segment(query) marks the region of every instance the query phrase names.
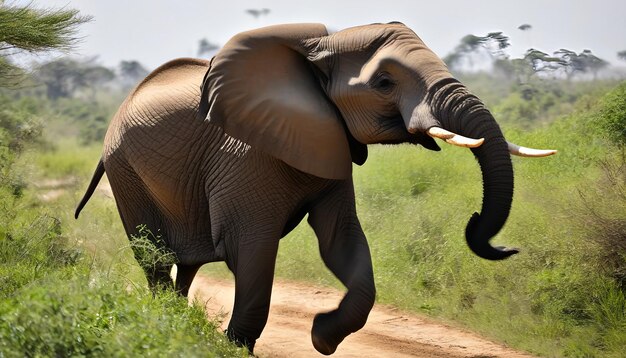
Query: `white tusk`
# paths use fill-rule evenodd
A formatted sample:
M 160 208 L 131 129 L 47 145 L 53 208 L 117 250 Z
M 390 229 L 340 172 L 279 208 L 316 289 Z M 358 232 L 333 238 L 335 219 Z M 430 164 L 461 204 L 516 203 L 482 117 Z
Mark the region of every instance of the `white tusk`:
M 427 134 L 432 137 L 442 139 L 446 141 L 447 143 L 461 147 L 474 148 L 478 147 L 483 144 L 485 138 L 476 139 L 468 138 L 454 133 L 439 127 L 432 127 L 427 130 Z
M 543 157 L 552 155 L 558 152 L 555 150 L 545 150 L 529 148 L 523 147 L 507 141 L 509 152 L 513 155 L 524 157 Z

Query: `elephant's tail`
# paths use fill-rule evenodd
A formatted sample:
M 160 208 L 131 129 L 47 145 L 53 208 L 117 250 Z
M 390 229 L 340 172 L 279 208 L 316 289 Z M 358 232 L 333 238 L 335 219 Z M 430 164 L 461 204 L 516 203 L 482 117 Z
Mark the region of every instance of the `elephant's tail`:
M 75 219 L 77 219 L 81 211 L 93 194 L 98 184 L 105 172 L 104 165 L 102 159 L 100 159 L 92 177 L 91 181 L 82 199 L 78 205 L 75 212 Z

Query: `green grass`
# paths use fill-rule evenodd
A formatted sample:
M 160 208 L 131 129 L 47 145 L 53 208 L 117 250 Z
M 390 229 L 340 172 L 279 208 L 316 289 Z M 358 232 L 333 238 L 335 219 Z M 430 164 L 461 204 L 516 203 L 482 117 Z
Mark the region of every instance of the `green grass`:
M 80 146 L 74 138 L 64 138 L 56 143 L 45 151 L 36 151 L 28 153 L 24 161 L 34 164 L 35 168 L 40 171 L 40 177 L 45 176 L 47 178 L 65 178 L 70 177 L 85 178 L 91 175 L 96 166 L 102 150 L 101 144 L 91 144 L 88 146 Z
M 85 185 L 78 185 L 52 203 L 42 205 L 33 190 L 27 189 L 17 198 L 11 188 L 0 187 L 0 315 L 0 357 L 94 356 L 119 357 L 153 356 L 166 357 L 247 357 L 247 351 L 234 346 L 219 329 L 217 319 L 207 319 L 201 304 L 188 305 L 187 300 L 171 292 L 164 292 L 154 295 L 147 288 L 143 274 L 134 260 L 128 241 L 124 234 L 112 200 L 95 196 L 89 204 L 89 219 L 73 220 L 73 208 Z M 47 173 L 61 178 L 65 175 L 84 176 L 87 160 L 76 156 L 71 144 L 59 145 L 56 155 L 38 157 L 39 163 L 67 163 L 63 167 Z
M 146 287 L 144 278 L 133 260 L 128 243 L 121 244 L 122 238 L 101 246 L 104 250 L 95 249 L 95 242 L 109 237 L 86 229 L 84 235 L 93 235 L 89 242 L 75 239 L 81 237 L 65 230 L 68 225 L 48 215 L 38 216 L 31 209 L 0 225 L 6 231 L 0 237 L 0 342 L 0 357 L 47 356 L 112 356 L 247 357 L 247 351 L 234 347 L 219 330 L 219 323 L 206 317 L 200 303 L 188 307 L 187 300 L 167 291 L 154 296 Z
M 219 330 L 218 322 L 207 320 L 201 305 L 188 306 L 186 300 L 168 291 L 155 297 L 145 290 L 135 289 L 129 293 L 128 288 L 113 279 L 99 278 L 85 273 L 72 275 L 70 279 L 51 275 L 33 285 L 21 289 L 19 293 L 0 302 L 0 337 L 0 355 L 9 357 L 38 356 L 122 356 L 235 357 L 246 357 L 247 353 L 234 347 Z

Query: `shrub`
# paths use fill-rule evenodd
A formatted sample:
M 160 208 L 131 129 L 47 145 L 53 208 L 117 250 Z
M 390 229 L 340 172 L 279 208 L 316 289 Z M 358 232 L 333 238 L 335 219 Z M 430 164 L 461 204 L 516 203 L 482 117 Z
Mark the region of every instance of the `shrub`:
M 29 286 L 16 295 L 0 302 L 0 356 L 19 357 L 54 356 L 59 357 L 88 356 L 131 357 L 137 356 L 222 357 L 247 357 L 247 352 L 234 346 L 218 329 L 218 322 L 207 319 L 201 305 L 188 306 L 187 300 L 170 291 L 164 291 L 155 296 L 143 288 L 129 293 L 119 282 L 94 278 L 87 275 L 76 275 L 70 281 L 52 275 L 35 285 Z
M 600 103 L 600 108 L 595 119 L 595 121 L 605 135 L 613 142 L 623 149 L 626 147 L 626 82 L 623 82 L 603 98 Z
M 0 93 L 0 169 L 4 166 L 9 166 L 13 159 L 15 154 L 19 154 L 28 143 L 36 142 L 40 138 L 42 130 L 42 124 L 28 100 L 24 100 L 16 102 Z
M 593 241 L 597 242 L 602 250 L 601 266 L 610 273 L 625 293 L 626 291 L 626 158 L 622 157 L 620 161 L 613 161 L 605 160 L 601 161 L 602 175 L 596 186 L 581 193 L 586 213 L 583 221 L 589 232 L 589 236 Z M 610 199 L 610 205 L 602 201 L 602 199 Z
M 221 357 L 247 357 L 247 351 L 236 347 L 218 329 L 219 325 L 215 320 L 207 319 L 202 306 L 196 304 L 189 308 L 186 298 L 179 297 L 172 289 L 152 294 L 145 286 L 135 285 L 129 276 L 125 257 L 103 267 L 99 262 L 107 259 L 87 256 L 74 240 L 66 237 L 65 227 L 61 221 L 48 215 L 37 213 L 43 209 L 35 202 L 28 201 L 28 194 L 21 198 L 15 198 L 6 187 L 0 186 L 0 357 L 36 357 L 97 356 L 125 357 L 146 356 Z M 172 260 L 170 255 L 146 243 L 141 246 L 144 260 Z M 141 231 L 139 242 L 159 238 L 147 231 Z

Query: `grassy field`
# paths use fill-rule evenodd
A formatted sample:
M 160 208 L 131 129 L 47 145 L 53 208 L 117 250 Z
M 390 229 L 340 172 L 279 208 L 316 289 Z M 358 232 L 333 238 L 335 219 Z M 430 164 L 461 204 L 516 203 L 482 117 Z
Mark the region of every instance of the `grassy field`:
M 446 146 L 438 154 L 411 146 L 372 146 L 367 164 L 355 168 L 357 209 L 372 250 L 379 302 L 422 313 L 474 330 L 514 347 L 543 356 L 620 357 L 626 342 L 626 243 L 626 166 L 622 136 L 611 135 L 620 128 L 620 113 L 626 113 L 626 83 L 605 94 L 609 85 L 588 91 L 558 111 L 567 113 L 532 125 L 518 123 L 520 118 L 505 118 L 501 121 L 508 139 L 523 145 L 559 149 L 559 155 L 541 159 L 515 158 L 516 188 L 511 218 L 493 242 L 521 248 L 521 253 L 503 262 L 488 262 L 475 257 L 466 246 L 463 234 L 469 216 L 480 208 L 481 192 L 480 171 L 470 151 Z M 211 321 L 206 321 L 200 309 L 166 293 L 153 298 L 131 253 L 112 199 L 96 196 L 89 204 L 89 213 L 76 221 L 71 216 L 98 159 L 101 145 L 59 135 L 68 120 L 59 117 L 48 124 L 46 144 L 23 154 L 11 169 L 13 180 L 1 186 L 0 249 L 0 356 L 43 355 L 138 355 L 227 356 L 246 355 L 227 343 Z M 276 275 L 280 277 L 341 287 L 321 262 L 313 232 L 304 222 L 280 244 Z M 52 202 L 42 203 L 35 185 L 37 178 L 74 179 L 62 196 Z M 512 111 L 515 106 L 539 106 L 532 103 L 517 104 L 519 97 L 509 96 L 492 105 L 496 114 L 526 113 L 524 108 Z M 222 264 L 211 264 L 204 270 L 215 275 L 229 275 Z

